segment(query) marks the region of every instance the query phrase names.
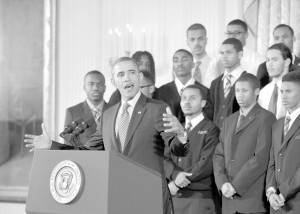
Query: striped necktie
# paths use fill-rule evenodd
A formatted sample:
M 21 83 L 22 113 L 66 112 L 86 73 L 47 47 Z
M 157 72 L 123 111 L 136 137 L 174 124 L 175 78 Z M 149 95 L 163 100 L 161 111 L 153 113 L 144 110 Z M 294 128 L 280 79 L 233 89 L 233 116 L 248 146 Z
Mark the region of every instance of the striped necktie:
M 285 118 L 284 125 L 284 135 L 286 135 L 289 129 L 289 124 L 291 120 L 290 116 L 286 116 Z
M 189 121 L 186 127 L 186 132 L 189 133 L 191 131 L 192 127 L 192 123 L 190 122 Z
M 201 83 L 202 79 L 200 67 L 201 61 L 197 61 L 196 64 L 196 65 L 193 77 L 197 82 Z
M 123 153 L 124 149 L 124 148 L 126 137 L 129 124 L 130 116 L 128 110 L 128 108 L 131 106 L 126 101 L 122 107 L 121 117 L 120 117 L 118 129 L 119 138 L 121 145 L 121 150 Z
M 232 75 L 231 74 L 227 74 L 226 76 L 225 74 L 224 83 L 224 96 L 225 100 L 228 95 L 231 88 L 231 79 Z

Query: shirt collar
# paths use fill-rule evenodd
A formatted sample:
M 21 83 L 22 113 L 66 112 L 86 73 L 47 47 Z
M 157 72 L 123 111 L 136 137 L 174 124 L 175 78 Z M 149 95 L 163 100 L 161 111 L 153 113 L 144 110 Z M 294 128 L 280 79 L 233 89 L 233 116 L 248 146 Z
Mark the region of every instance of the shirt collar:
M 131 99 L 126 102 L 130 105 L 130 107 L 134 108 L 137 102 L 141 95 L 141 93 L 139 90 L 138 93 Z M 122 98 L 122 101 L 121 106 L 123 106 L 125 102 Z
M 246 117 L 248 114 L 253 108 L 256 104 L 256 101 L 253 105 L 252 103 L 252 106 L 245 111 L 243 111 L 240 107 L 240 115 L 244 115 Z
M 299 108 L 297 109 L 293 112 L 290 114 L 287 110 L 286 116 L 289 116 L 291 119 L 290 125 L 291 123 L 292 122 L 299 116 L 300 112 L 300 108 Z
M 104 101 L 103 98 L 97 106 L 94 106 L 87 98 L 86 100 L 88 105 L 90 109 L 94 109 L 94 108 L 98 109 L 98 111 L 102 112 L 102 110 L 104 105 Z
M 280 90 L 282 83 L 282 79 L 277 82 L 275 82 L 273 79 L 271 83 L 272 84 L 274 85 L 277 84 L 278 90 Z
M 224 79 L 227 74 L 231 74 L 232 75 L 231 82 L 232 86 L 235 82 L 241 75 L 244 71 L 242 67 L 240 66 L 239 66 L 231 72 L 230 73 L 226 70 L 225 70 L 222 80 L 224 80 Z
M 190 121 L 186 118 L 185 128 L 186 128 L 188 123 L 191 122 L 192 126 L 192 128 L 190 129 L 192 129 L 201 122 L 204 118 L 204 116 L 202 112 L 201 113 L 201 114 L 194 118 Z
M 210 61 L 210 58 L 208 54 L 206 52 L 205 55 L 200 59 L 196 59 L 194 56 L 194 62 L 196 66 L 196 63 L 200 61 L 202 63 L 199 65 L 207 63 Z
M 177 89 L 180 95 L 181 90 L 186 87 L 195 83 L 195 80 L 192 76 L 184 86 L 176 76 L 175 78 L 175 84 Z

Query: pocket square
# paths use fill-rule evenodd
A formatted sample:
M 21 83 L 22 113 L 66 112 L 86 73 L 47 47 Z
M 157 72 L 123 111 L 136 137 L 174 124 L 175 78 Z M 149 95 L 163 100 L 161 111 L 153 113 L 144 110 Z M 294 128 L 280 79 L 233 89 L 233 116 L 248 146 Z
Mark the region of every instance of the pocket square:
M 199 136 L 200 135 L 203 134 L 207 134 L 209 132 L 207 130 L 201 131 L 202 130 L 198 131 Z
M 299 135 L 294 138 L 297 140 L 299 140 L 300 139 L 300 135 Z

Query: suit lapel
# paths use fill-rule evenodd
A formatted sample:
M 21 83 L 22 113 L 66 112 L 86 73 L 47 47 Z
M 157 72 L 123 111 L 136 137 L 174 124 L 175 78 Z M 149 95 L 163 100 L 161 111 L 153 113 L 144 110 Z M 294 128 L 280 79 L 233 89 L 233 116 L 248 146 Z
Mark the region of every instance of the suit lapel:
M 83 117 L 85 121 L 91 118 L 92 117 L 94 117 L 92 112 L 86 101 L 85 101 L 82 106 L 82 111 Z M 85 131 L 87 134 L 87 132 L 91 132 L 91 130 L 96 130 L 97 126 L 96 122 L 93 119 L 93 121 L 90 128 Z M 94 133 L 90 133 L 88 134 L 92 134 Z
M 259 112 L 260 108 L 258 104 L 255 104 L 255 105 L 250 111 L 246 117 L 242 122 L 242 123 L 238 129 L 236 129 L 235 134 L 236 134 L 247 127 L 249 124 L 253 122 L 255 118 L 257 113 Z
M 292 125 L 285 136 L 284 135 L 283 141 L 281 145 L 280 150 L 285 147 L 288 142 L 299 128 L 300 120 L 300 114 L 293 123 Z M 283 133 L 283 128 L 282 131 Z
M 119 103 L 115 105 L 111 108 L 112 110 L 111 116 L 112 115 L 114 115 L 113 120 L 107 120 L 108 124 L 105 124 L 105 126 L 109 127 L 110 136 L 113 136 L 114 139 L 113 142 L 114 145 L 113 145 L 119 153 L 121 153 L 120 142 L 116 135 L 116 120 L 120 106 L 121 106 L 121 102 L 119 102 Z
M 128 128 L 125 142 L 123 154 L 127 154 L 129 149 L 130 149 L 131 143 L 130 139 L 131 139 L 141 120 L 146 110 L 144 107 L 146 103 L 146 98 L 142 93 L 141 95 L 135 106 L 133 111 L 132 114 Z

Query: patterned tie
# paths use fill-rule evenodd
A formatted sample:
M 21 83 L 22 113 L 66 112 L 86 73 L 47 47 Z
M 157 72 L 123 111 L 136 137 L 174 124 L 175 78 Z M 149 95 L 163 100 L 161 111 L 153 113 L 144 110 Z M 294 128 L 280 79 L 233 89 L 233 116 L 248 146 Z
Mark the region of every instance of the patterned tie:
M 231 88 L 231 79 L 232 75 L 231 74 L 227 74 L 226 76 L 225 74 L 224 83 L 225 81 L 224 88 L 224 99 L 225 97 L 225 100 L 228 95 Z
M 268 108 L 269 111 L 276 115 L 277 106 L 278 92 L 278 88 L 277 84 L 274 84 L 274 87 L 272 95 L 270 101 Z
M 291 119 L 290 116 L 286 116 L 285 118 L 284 125 L 284 135 L 286 135 L 289 129 L 289 124 Z
M 192 123 L 190 122 L 189 121 L 186 127 L 186 132 L 189 133 L 191 131 L 192 127 Z
M 97 125 L 97 129 L 100 129 L 100 127 L 101 121 L 100 123 L 101 119 L 101 115 L 102 115 L 100 110 L 95 107 L 92 109 L 95 121 Z
M 242 113 L 239 117 L 236 127 L 236 130 L 240 127 L 245 117 Z
M 129 121 L 130 119 L 128 109 L 130 105 L 126 102 L 125 102 L 122 108 L 121 116 L 120 119 L 118 129 L 119 135 L 119 139 L 121 144 L 121 148 L 122 152 L 124 151 L 124 147 L 127 133 L 127 130 L 129 125 Z
M 197 60 L 196 65 L 193 77 L 197 82 L 201 83 L 202 78 L 201 73 L 200 67 L 201 61 L 198 61 Z

